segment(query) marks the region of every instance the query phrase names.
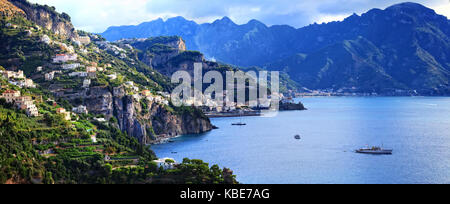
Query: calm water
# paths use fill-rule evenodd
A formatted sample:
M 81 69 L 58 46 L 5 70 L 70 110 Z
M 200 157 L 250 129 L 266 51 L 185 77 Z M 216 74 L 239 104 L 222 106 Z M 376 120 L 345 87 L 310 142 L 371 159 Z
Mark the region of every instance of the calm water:
M 159 157 L 171 157 L 181 162 L 184 157 L 201 159 L 207 162 L 233 169 L 240 182 L 249 184 L 310 183 L 450 183 L 450 98 L 429 98 L 425 97 L 407 98 L 305 98 L 300 100 L 310 109 L 306 111 L 282 112 L 275 118 L 253 117 L 243 119 L 249 125 L 242 127 L 231 126 L 231 123 L 240 121 L 235 118 L 221 118 L 212 120 L 213 124 L 221 128 L 206 134 L 193 136 L 185 136 L 175 139 L 176 142 L 151 147 Z M 354 154 L 354 150 L 367 144 L 380 145 L 394 149 L 394 155 L 381 156 Z M 295 134 L 302 134 L 302 141 L 294 140 Z

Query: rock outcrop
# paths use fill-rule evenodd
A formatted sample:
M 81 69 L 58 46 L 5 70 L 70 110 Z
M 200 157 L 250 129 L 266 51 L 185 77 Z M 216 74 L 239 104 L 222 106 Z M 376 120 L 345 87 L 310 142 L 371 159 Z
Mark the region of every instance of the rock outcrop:
M 79 37 L 75 29 L 70 20 L 70 17 L 66 14 L 60 14 L 56 12 L 54 7 L 44 6 L 36 4 L 32 4 L 25 0 L 9 0 L 9 2 L 13 4 L 24 12 L 28 20 L 35 22 L 38 25 L 49 30 L 62 37 L 66 39 L 77 38 Z
M 147 144 L 185 134 L 200 134 L 214 129 L 209 119 L 201 113 L 191 112 L 176 112 L 172 110 L 164 105 L 149 101 L 146 101 L 146 107 L 142 106 L 141 101 L 138 101 L 131 96 L 125 94 L 125 90 L 121 87 L 117 87 L 110 91 L 108 87 L 93 87 L 86 91 L 82 92 L 76 95 L 68 96 L 64 96 L 69 100 L 74 100 L 80 97 L 84 97 L 84 105 L 86 105 L 90 113 L 95 114 L 101 114 L 105 116 L 105 119 L 109 120 L 113 117 L 117 119 L 119 128 L 127 134 L 136 138 L 143 144 Z
M 203 70 L 205 71 L 215 69 L 213 70 L 218 70 L 220 66 L 218 63 L 206 60 L 204 55 L 197 51 L 192 51 L 186 50 L 186 45 L 184 40 L 177 36 L 170 36 L 168 37 L 157 37 L 145 39 L 126 39 L 119 41 L 121 46 L 128 44 L 140 50 L 139 60 L 163 74 L 169 77 L 174 73 L 178 71 L 188 71 L 193 77 L 194 65 L 196 63 L 203 63 Z
M 286 103 L 280 102 L 279 110 L 281 111 L 285 111 L 302 110 L 307 110 L 303 104 L 301 102 L 297 103 Z

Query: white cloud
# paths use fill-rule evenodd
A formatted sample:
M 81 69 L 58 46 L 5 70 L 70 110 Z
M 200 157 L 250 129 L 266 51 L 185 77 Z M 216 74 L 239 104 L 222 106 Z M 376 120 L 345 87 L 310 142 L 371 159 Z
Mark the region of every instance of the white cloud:
M 180 16 L 197 21 L 199 23 L 209 22 L 227 15 L 233 20 L 240 24 L 245 23 L 252 19 L 257 19 L 269 25 L 280 24 L 286 24 L 298 27 L 316 22 L 320 23 L 338 20 L 342 20 L 353 13 L 361 14 L 372 8 L 384 8 L 393 4 L 401 2 L 406 0 L 289 0 L 176 0 L 29 0 L 33 2 L 55 6 L 59 12 L 65 12 L 71 15 L 73 23 L 78 29 L 82 29 L 93 32 L 101 32 L 110 26 L 137 24 L 159 18 L 167 18 L 176 16 Z M 434 9 L 439 13 L 450 17 L 450 3 L 446 0 L 416 0 L 416 1 Z
M 449 2 L 445 4 L 438 4 L 435 6 L 434 7 L 435 11 L 439 14 L 447 16 L 448 19 L 450 16 L 450 2 Z
M 318 24 L 331 22 L 336 21 L 342 21 L 350 15 L 344 14 L 342 15 L 324 15 L 318 16 L 317 20 L 315 20 L 313 21 L 318 23 Z

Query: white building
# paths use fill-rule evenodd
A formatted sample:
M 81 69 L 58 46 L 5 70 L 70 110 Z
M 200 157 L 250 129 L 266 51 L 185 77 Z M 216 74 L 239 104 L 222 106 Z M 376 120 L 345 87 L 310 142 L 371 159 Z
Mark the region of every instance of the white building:
M 71 113 L 66 111 L 64 108 L 59 108 L 56 110 L 57 114 L 59 114 L 63 116 L 64 120 L 69 121 L 71 120 Z
M 8 79 L 12 78 L 15 79 L 21 79 L 25 78 L 24 75 L 23 71 L 21 70 L 20 70 L 16 72 L 12 71 L 5 71 L 3 72 L 3 76 Z
M 81 64 L 79 63 L 74 63 L 70 64 L 66 64 L 62 65 L 62 69 L 65 70 L 72 70 L 77 68 L 81 66 Z
M 33 81 L 32 79 L 25 79 L 24 82 L 24 87 L 29 88 L 36 88 L 36 86 Z
M 86 106 L 79 105 L 81 106 L 75 107 L 73 108 L 72 111 L 79 114 L 88 114 L 88 111 Z
M 68 74 L 70 75 L 68 76 L 73 77 L 87 77 L 88 75 L 88 73 L 86 72 L 73 72 Z
M 174 159 L 170 158 L 161 158 L 163 159 L 153 160 L 155 161 L 152 161 L 156 163 L 158 168 L 162 168 L 161 167 L 165 170 L 167 170 L 174 169 L 175 167 L 174 165 L 176 164 Z M 173 161 L 175 163 L 167 162 L 169 161 Z
M 36 88 L 36 86 L 33 81 L 34 80 L 28 79 L 23 79 L 25 80 L 15 81 L 9 81 L 10 84 L 18 86 L 22 88 Z
M 57 54 L 53 59 L 53 63 L 65 63 L 69 61 L 76 61 L 78 56 L 76 55 L 78 54 Z
M 91 73 L 95 73 L 97 70 L 97 68 L 92 66 L 88 66 L 90 67 L 86 67 L 86 72 Z
M 54 79 L 55 73 L 56 72 L 48 72 L 50 73 L 46 73 L 44 76 L 46 81 L 50 81 Z
M 35 117 L 39 116 L 38 110 L 36 106 L 30 96 L 25 96 L 16 98 L 15 104 L 18 108 L 22 110 L 25 110 L 26 114 L 30 117 Z
M 20 91 L 8 90 L 4 92 L 0 98 L 4 98 L 8 103 L 14 103 L 14 104 L 18 109 L 25 110 L 27 115 L 30 117 L 34 117 L 39 116 L 38 110 L 30 96 L 21 96 Z
M 1 94 L 3 95 L 0 97 L 5 99 L 7 103 L 13 103 L 18 96 L 19 98 L 21 94 L 20 91 L 8 90 L 7 90 L 3 93 Z
M 89 79 L 85 79 L 83 82 L 83 88 L 89 88 L 91 83 L 91 80 Z

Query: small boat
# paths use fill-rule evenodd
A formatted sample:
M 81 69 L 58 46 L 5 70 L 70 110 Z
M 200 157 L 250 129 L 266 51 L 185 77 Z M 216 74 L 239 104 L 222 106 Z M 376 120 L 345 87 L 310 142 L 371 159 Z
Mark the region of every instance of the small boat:
M 234 123 L 231 124 L 234 126 L 246 126 L 247 124 L 242 122 L 242 111 L 240 111 L 240 122 Z
M 240 123 L 234 123 L 231 125 L 236 126 L 245 126 L 248 124 L 244 123 L 238 122 Z
M 392 149 L 386 149 L 379 147 L 374 147 L 370 148 L 364 148 L 357 150 L 356 149 L 356 153 L 367 154 L 371 154 L 386 155 L 390 155 L 394 152 L 393 151 Z
M 300 135 L 297 135 L 296 134 L 295 139 L 300 140 L 301 138 L 301 136 Z

